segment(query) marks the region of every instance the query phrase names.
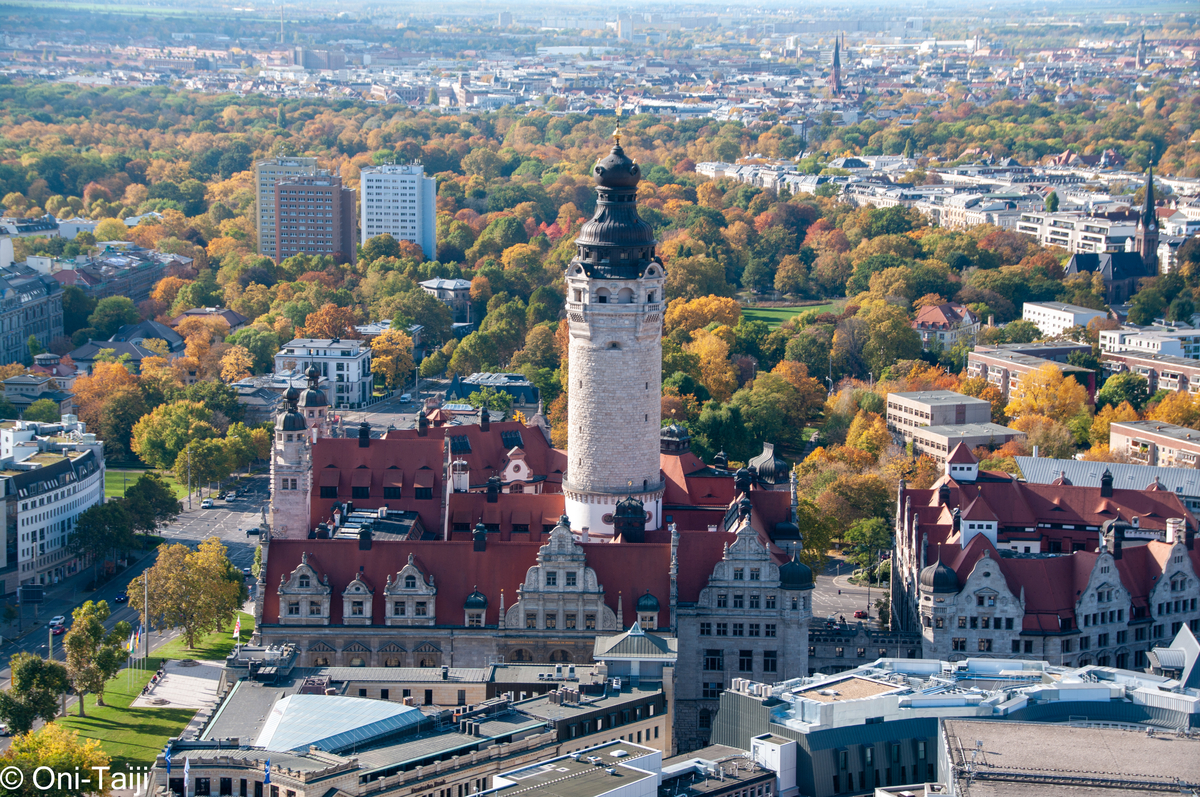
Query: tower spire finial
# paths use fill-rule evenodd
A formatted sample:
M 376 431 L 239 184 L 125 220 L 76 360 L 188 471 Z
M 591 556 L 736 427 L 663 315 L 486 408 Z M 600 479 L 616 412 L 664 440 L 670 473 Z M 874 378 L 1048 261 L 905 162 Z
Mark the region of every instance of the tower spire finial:
M 621 139 L 621 126 L 622 104 L 619 99 L 616 108 L 617 123 L 613 135 L 615 141 L 615 145 L 619 148 Z

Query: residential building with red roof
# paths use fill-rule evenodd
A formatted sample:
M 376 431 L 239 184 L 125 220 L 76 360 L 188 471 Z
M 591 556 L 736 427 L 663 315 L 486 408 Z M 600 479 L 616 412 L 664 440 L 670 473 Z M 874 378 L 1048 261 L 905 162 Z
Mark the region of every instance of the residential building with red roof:
M 939 348 L 949 350 L 962 339 L 973 343 L 980 327 L 980 320 L 970 309 L 958 303 L 944 303 L 937 305 L 928 305 L 921 308 L 911 325 L 917 332 L 921 339 L 923 349 Z
M 1099 487 L 1077 487 L 1064 478 L 1050 484 L 1029 484 L 1002 473 L 981 471 L 972 453 L 961 445 L 948 460 L 946 474 L 927 491 L 900 485 L 892 593 L 894 623 L 900 630 L 921 632 L 924 656 L 958 660 L 970 657 L 1023 655 L 1075 666 L 1087 664 L 1139 668 L 1147 666 L 1146 653 L 1186 625 L 1194 631 L 1200 626 L 1200 609 L 1196 601 L 1200 557 L 1194 547 L 1196 523 L 1176 495 L 1153 484 L 1146 489 L 1114 489 L 1108 472 Z

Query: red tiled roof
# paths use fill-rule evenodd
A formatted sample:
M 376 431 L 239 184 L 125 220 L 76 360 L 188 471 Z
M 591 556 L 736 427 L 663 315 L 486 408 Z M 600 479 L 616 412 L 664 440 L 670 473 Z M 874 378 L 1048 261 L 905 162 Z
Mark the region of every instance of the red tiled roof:
M 921 308 L 912 324 L 914 328 L 923 328 L 948 329 L 958 326 L 966 320 L 970 323 L 973 319 L 968 320 L 970 312 L 966 307 L 952 303 L 944 303 L 940 305 L 930 305 Z
M 978 461 L 969 448 L 962 441 L 956 445 L 947 461 L 954 464 L 977 464 Z
M 357 438 L 319 438 L 312 448 L 313 470 L 315 487 L 310 498 L 310 510 L 314 525 L 329 518 L 333 503 L 352 501 L 356 509 L 373 509 L 387 505 L 390 511 L 418 511 L 424 529 L 440 534 L 442 526 L 440 522 L 443 464 L 442 441 L 433 438 L 404 441 L 373 439 L 368 447 L 361 449 Z M 354 484 L 354 474 L 361 469 L 369 474 L 369 498 L 352 498 L 352 486 L 368 486 L 362 472 L 357 477 L 362 484 Z M 426 482 L 433 488 L 433 499 L 416 500 L 414 486 L 419 481 Z M 383 493 L 384 486 L 394 486 L 397 479 L 402 479 L 403 487 L 400 499 L 384 499 Z M 338 487 L 338 498 L 320 498 L 320 487 Z
M 476 522 L 493 522 L 485 518 L 485 512 L 490 509 L 495 510 L 495 521 L 500 527 L 500 535 L 489 535 L 489 541 L 498 538 L 505 541 L 512 539 L 512 528 L 514 524 L 529 525 L 529 541 L 540 542 L 544 525 L 555 525 L 564 511 L 564 497 L 562 493 L 535 494 L 529 493 L 499 494 L 495 503 L 488 504 L 486 492 L 450 493 L 448 504 L 451 530 L 457 525 L 466 524 L 473 529 Z M 469 535 L 461 539 L 471 539 Z
M 417 429 L 389 430 L 383 439 L 387 441 L 422 440 L 441 442 L 447 436 L 466 438 L 471 452 L 453 453 L 452 458 L 466 461 L 470 469 L 470 484 L 484 483 L 488 477 L 499 474 L 509 460 L 508 453 L 512 446 L 505 446 L 503 439 L 504 433 L 520 432 L 526 463 L 535 475 L 546 477 L 544 490 L 561 492 L 562 475 L 566 469 L 567 462 L 566 453 L 552 448 L 538 428 L 527 426 L 515 421 L 491 422 L 488 431 L 483 431 L 478 424 L 429 428 L 425 437 L 419 437 Z

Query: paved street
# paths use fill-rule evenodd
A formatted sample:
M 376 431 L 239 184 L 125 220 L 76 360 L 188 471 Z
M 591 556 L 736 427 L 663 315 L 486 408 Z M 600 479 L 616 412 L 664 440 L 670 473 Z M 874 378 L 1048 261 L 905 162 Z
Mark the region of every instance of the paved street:
M 848 577 L 857 565 L 834 558 L 827 566 L 824 573 L 819 576 L 813 594 L 813 623 L 818 624 L 831 615 L 835 618 L 844 617 L 848 623 L 854 623 L 853 614 L 855 610 L 868 610 L 870 615 L 869 625 L 877 630 L 879 626 L 877 612 L 872 603 L 887 594 L 885 590 L 873 586 L 869 592 L 868 603 L 868 588 L 849 584 Z
M 153 555 L 148 555 L 91 594 L 83 591 L 83 585 L 91 580 L 91 569 L 86 570 L 47 590 L 45 603 L 37 609 L 37 620 L 32 607 L 25 607 L 24 627 L 27 634 L 15 642 L 7 642 L 7 635 L 18 630 L 15 622 L 6 632 L 6 642 L 0 646 L 0 662 L 6 663 L 19 650 L 45 656 L 48 645 L 53 638 L 55 660 L 63 661 L 62 636 L 50 638 L 47 622 L 54 615 L 62 615 L 70 619 L 72 610 L 87 600 L 106 600 L 113 611 L 105 626 L 111 628 L 123 620 L 135 626 L 139 623 L 137 614 L 126 604 L 116 604 L 113 599 L 126 590 L 129 583 L 153 562 Z M 242 481 L 249 493 L 230 503 L 215 498 L 217 506 L 212 509 L 199 509 L 200 500 L 193 497 L 193 509 L 189 511 L 185 499 L 183 514 L 161 531 L 168 544 L 184 543 L 194 546 L 206 538 L 217 537 L 227 546 L 230 560 L 240 569 L 252 564 L 258 537 L 246 535 L 244 530 L 261 525 L 261 510 L 268 498 L 269 476 L 259 475 Z M 177 632 L 155 633 L 151 636 L 151 650 L 175 637 Z M 0 687 L 8 688 L 10 672 L 6 665 L 0 672 Z

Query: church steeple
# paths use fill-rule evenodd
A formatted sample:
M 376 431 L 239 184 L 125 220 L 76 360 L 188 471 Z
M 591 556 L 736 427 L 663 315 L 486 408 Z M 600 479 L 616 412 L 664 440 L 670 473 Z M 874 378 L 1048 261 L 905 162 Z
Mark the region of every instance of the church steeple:
M 839 97 L 842 95 L 840 46 L 840 35 L 835 40 L 832 58 L 831 71 L 828 81 L 829 89 L 831 97 Z
M 1159 235 L 1155 203 L 1152 166 L 1147 171 L 1144 189 L 1145 197 L 1144 204 L 1139 219 L 1134 241 L 1135 251 L 1142 255 L 1143 260 L 1150 272 L 1157 274 L 1159 269 L 1158 252 Z

